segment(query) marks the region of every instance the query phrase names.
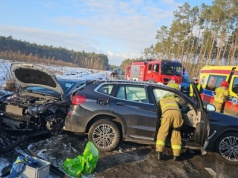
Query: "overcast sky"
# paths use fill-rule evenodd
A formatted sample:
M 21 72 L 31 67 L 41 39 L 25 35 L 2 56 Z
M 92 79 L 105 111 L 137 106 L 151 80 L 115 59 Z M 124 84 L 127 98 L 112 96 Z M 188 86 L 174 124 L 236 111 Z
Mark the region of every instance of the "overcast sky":
M 123 0 L 0 0 L 0 36 L 11 36 L 15 39 L 43 45 L 51 45 L 55 47 L 64 47 L 71 50 L 100 53 L 107 55 L 110 64 L 120 65 L 123 60 L 127 58 L 136 58 L 141 56 L 144 49 L 156 43 L 155 36 L 158 29 L 163 25 L 170 26 L 173 16 L 173 12 L 187 1 L 192 7 L 203 3 L 211 5 L 213 0 Z

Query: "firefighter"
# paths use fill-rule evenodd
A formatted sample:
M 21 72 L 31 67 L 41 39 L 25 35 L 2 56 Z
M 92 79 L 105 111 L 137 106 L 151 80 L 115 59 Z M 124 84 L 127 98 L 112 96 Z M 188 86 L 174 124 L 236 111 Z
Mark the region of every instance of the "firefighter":
M 196 77 L 194 77 L 193 80 L 193 82 L 197 88 L 200 94 L 203 93 L 203 89 L 201 84 L 198 82 L 198 78 Z M 192 99 L 193 98 L 195 97 L 193 89 L 192 84 L 190 84 L 189 91 L 189 95 Z
M 170 81 L 169 81 L 167 85 L 171 87 L 179 90 L 180 86 L 178 84 L 178 77 L 174 75 L 175 76 L 172 76 Z
M 115 73 L 117 73 L 117 68 L 115 66 L 113 69 L 113 73 L 117 74 Z
M 216 110 L 216 112 L 221 112 L 222 106 L 224 102 L 225 102 L 228 97 L 228 83 L 227 81 L 223 81 L 222 83 L 221 81 L 221 86 L 217 88 L 216 89 L 214 93 L 215 94 L 213 104 L 215 106 Z
M 180 127 L 181 127 L 183 123 L 182 116 L 180 109 L 177 103 L 174 95 L 170 95 L 163 97 L 159 102 L 159 104 L 162 112 L 161 123 L 157 136 L 156 147 L 157 159 L 161 160 L 161 154 L 162 154 L 165 143 L 166 138 L 171 128 L 172 128 L 171 144 L 173 152 L 173 160 L 174 158 L 175 162 L 180 155 L 181 147 L 181 142 Z
M 117 67 L 113 68 L 113 70 L 111 74 L 112 78 L 115 79 L 115 78 L 120 79 L 117 73 L 117 68 L 115 68 Z

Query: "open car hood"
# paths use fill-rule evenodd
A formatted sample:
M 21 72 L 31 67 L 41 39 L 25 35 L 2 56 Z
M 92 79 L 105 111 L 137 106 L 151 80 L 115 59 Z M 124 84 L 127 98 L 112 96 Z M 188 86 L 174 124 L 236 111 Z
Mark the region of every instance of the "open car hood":
M 16 63 L 12 63 L 11 68 L 11 72 L 13 76 L 16 81 L 16 83 L 20 85 L 21 87 L 36 86 L 44 87 L 55 91 L 63 95 L 64 93 L 56 78 L 53 73 L 52 74 L 49 70 L 42 66 L 37 64 Z

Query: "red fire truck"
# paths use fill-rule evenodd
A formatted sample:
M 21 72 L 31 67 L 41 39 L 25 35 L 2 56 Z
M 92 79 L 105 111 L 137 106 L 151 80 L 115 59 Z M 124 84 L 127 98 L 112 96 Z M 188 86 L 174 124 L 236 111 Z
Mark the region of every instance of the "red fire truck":
M 165 60 L 155 60 L 151 59 L 153 60 L 139 61 L 135 61 L 126 67 L 125 76 L 126 80 L 151 81 L 151 82 L 167 84 L 173 75 L 177 76 L 179 81 L 178 82 L 180 85 L 182 78 L 182 74 L 183 70 L 182 65 L 179 61 Z

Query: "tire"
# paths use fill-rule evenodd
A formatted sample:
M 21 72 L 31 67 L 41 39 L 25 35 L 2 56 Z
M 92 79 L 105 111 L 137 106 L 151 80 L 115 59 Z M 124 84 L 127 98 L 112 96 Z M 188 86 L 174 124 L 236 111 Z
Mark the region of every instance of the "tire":
M 217 158 L 221 160 L 227 164 L 234 165 L 238 165 L 238 133 L 233 132 L 229 132 L 224 134 L 217 140 L 215 148 L 215 151 L 219 154 L 216 154 Z
M 53 135 L 60 135 L 64 132 L 63 128 L 65 120 L 65 116 L 66 117 L 63 113 L 56 113 L 48 122 L 47 120 L 46 127 L 52 136 Z
M 101 119 L 92 124 L 92 125 L 89 130 L 88 137 L 89 140 L 93 142 L 96 147 L 97 147 L 99 151 L 104 152 L 108 152 L 113 150 L 118 146 L 120 139 L 120 132 L 116 124 L 109 120 L 105 119 Z

